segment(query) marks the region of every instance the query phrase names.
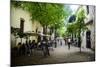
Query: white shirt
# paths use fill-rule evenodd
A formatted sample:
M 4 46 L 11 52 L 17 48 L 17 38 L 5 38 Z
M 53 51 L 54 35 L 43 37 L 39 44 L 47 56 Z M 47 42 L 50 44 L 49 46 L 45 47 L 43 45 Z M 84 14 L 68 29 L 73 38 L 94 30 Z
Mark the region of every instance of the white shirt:
M 71 39 L 69 37 L 68 42 L 71 42 Z

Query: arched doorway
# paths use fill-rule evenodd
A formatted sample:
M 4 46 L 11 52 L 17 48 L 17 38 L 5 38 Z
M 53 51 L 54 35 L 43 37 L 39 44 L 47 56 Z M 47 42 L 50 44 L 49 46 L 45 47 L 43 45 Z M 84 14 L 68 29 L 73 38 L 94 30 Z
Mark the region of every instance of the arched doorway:
M 89 29 L 86 33 L 86 48 L 91 48 L 91 31 Z

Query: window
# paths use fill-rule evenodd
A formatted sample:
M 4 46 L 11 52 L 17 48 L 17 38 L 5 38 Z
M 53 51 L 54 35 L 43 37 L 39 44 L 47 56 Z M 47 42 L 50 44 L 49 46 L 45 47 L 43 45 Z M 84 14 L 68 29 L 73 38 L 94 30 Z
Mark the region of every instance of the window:
M 87 6 L 87 14 L 89 14 L 89 6 Z
M 23 32 L 24 30 L 24 21 L 26 21 L 22 18 L 20 18 L 20 32 Z

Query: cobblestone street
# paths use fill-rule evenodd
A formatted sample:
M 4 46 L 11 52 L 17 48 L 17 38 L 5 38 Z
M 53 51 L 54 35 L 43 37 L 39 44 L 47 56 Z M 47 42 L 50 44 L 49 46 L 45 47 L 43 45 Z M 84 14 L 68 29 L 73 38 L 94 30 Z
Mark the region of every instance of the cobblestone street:
M 92 50 L 88 49 L 82 49 L 82 51 L 80 54 L 80 49 L 76 47 L 72 46 L 71 46 L 70 50 L 68 50 L 68 46 L 63 46 L 65 45 L 61 46 L 56 47 L 58 48 L 54 48 L 52 49 L 54 50 L 50 49 L 50 56 L 46 57 L 43 56 L 43 52 L 40 50 L 33 50 L 33 54 L 30 56 L 24 56 L 16 57 L 12 57 L 12 61 L 11 64 L 14 65 L 32 65 L 47 64 L 51 64 L 60 63 L 64 63 L 79 62 L 94 61 L 95 59 L 95 54 Z

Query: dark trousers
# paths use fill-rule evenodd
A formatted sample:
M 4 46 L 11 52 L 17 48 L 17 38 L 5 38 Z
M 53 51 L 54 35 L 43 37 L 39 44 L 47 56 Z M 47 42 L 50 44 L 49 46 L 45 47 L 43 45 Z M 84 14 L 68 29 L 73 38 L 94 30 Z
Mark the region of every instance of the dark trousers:
M 46 55 L 50 56 L 49 50 L 47 46 L 43 46 L 42 50 L 43 49 L 44 56 L 48 56 Z
M 70 43 L 68 43 L 68 48 L 70 51 Z

